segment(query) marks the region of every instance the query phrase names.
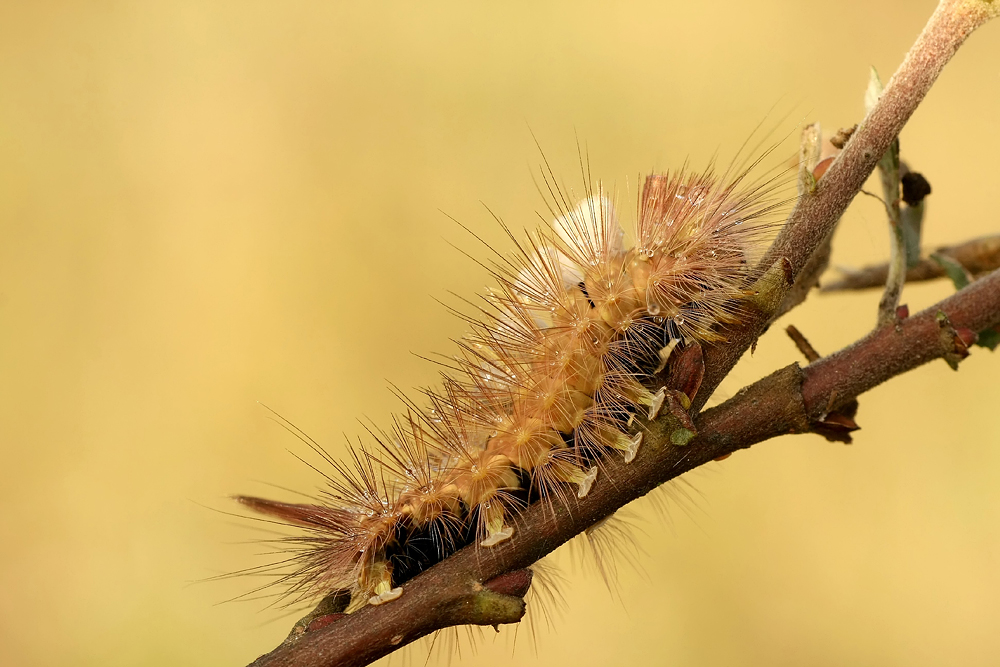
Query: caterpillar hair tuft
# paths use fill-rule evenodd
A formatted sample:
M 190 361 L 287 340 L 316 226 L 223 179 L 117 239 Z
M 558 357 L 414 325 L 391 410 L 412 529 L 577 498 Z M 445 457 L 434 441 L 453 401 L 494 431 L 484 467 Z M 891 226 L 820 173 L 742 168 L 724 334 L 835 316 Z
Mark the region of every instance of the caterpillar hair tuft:
M 771 215 L 784 203 L 777 194 L 788 179 L 774 173 L 752 177 L 759 160 L 723 172 L 682 170 L 646 176 L 627 234 L 615 195 L 588 181 L 580 198 L 557 186 L 550 169 L 543 170 L 543 189 L 549 201 L 551 225 L 519 237 L 503 226 L 515 249 L 507 255 L 496 253 L 489 267 L 495 282 L 476 306 L 475 316 L 463 315 L 469 329 L 452 356 L 441 362 L 441 382 L 411 398 L 398 391 L 405 408 L 385 427 L 368 426 L 368 440 L 353 446 L 346 461 L 335 460 L 302 433 L 297 433 L 326 461 L 325 486 L 312 503 L 289 503 L 248 496 L 235 497 L 245 507 L 302 530 L 283 541 L 290 570 L 281 577 L 287 601 L 303 601 L 335 594 L 350 599 L 349 612 L 366 605 L 390 604 L 403 593 L 401 584 L 470 543 L 486 550 L 517 535 L 518 514 L 532 503 L 558 504 L 571 494 L 581 498 L 602 481 L 602 463 L 615 456 L 631 462 L 643 443 L 643 423 L 667 409 L 685 418 L 698 385 L 682 367 L 686 351 L 726 339 L 726 330 L 753 303 L 754 263 L 770 228 Z M 603 576 L 615 568 L 597 561 Z M 673 446 L 685 446 L 687 439 L 677 437 Z

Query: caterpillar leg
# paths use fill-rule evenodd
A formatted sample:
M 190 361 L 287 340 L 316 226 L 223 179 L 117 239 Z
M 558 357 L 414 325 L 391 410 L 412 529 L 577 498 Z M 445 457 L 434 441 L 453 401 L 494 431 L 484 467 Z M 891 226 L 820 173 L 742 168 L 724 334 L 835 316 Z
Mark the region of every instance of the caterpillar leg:
M 621 433 L 614 433 L 611 439 L 610 446 L 613 449 L 622 452 L 626 463 L 630 463 L 634 460 L 643 441 L 644 431 L 640 431 L 631 437 Z M 629 426 L 633 423 L 634 419 L 630 417 Z
M 649 421 L 656 419 L 663 405 L 666 395 L 666 388 L 662 386 L 657 393 L 653 395 L 649 406 L 648 417 Z
M 379 605 L 397 598 L 402 594 L 402 588 L 392 588 L 392 565 L 382 556 L 378 556 L 369 563 L 362 567 L 359 577 L 359 584 L 362 590 L 367 590 L 374 594 L 367 601 L 373 605 Z
M 598 467 L 592 467 L 585 471 L 575 465 L 564 460 L 559 460 L 553 459 L 547 465 L 553 478 L 558 481 L 566 483 L 575 484 L 578 486 L 577 497 L 581 499 L 588 495 L 597 477 L 598 471 Z
M 498 544 L 512 537 L 514 530 L 512 526 L 503 526 L 495 532 L 487 534 L 489 535 L 480 542 L 480 546 L 489 548 Z
M 403 589 L 400 587 L 396 587 L 384 592 L 369 598 L 369 604 L 377 606 L 396 599 L 402 595 Z
M 629 439 L 627 439 L 628 445 L 624 452 L 624 459 L 626 463 L 631 463 L 635 458 L 643 440 L 643 432 L 639 431 L 636 435 Z
M 481 507 L 485 517 L 485 523 L 487 535 L 480 543 L 481 546 L 489 548 L 509 539 L 513 534 L 514 530 L 512 526 L 505 525 L 503 507 L 499 502 L 487 502 Z
M 577 496 L 581 499 L 588 495 L 591 488 L 596 479 L 598 472 L 598 467 L 591 467 L 583 476 L 583 477 L 578 483 L 578 491 Z

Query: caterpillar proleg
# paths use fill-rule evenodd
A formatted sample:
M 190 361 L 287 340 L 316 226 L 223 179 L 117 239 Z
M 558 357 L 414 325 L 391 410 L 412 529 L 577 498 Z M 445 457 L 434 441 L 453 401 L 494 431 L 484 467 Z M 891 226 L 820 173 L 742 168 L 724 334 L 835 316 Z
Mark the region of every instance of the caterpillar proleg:
M 244 506 L 306 531 L 287 541 L 296 570 L 284 579 L 294 600 L 320 598 L 337 591 L 351 596 L 349 611 L 368 605 L 390 604 L 403 593 L 403 583 L 468 544 L 488 549 L 517 536 L 517 514 L 533 503 L 558 503 L 571 494 L 583 499 L 602 478 L 602 463 L 615 456 L 631 463 L 643 445 L 642 421 L 655 419 L 671 405 L 687 410 L 696 390 L 667 386 L 667 378 L 682 350 L 726 339 L 726 325 L 738 320 L 754 290 L 752 270 L 772 213 L 781 203 L 775 196 L 780 177 L 752 177 L 750 166 L 715 174 L 713 170 L 655 173 L 645 178 L 631 223 L 623 226 L 617 199 L 600 185 L 588 185 L 578 199 L 556 186 L 550 172 L 544 172 L 551 207 L 550 224 L 519 238 L 504 226 L 515 251 L 497 256 L 491 267 L 494 279 L 455 354 L 443 363 L 440 386 L 422 390 L 418 399 L 403 397 L 404 409 L 386 428 L 370 427 L 370 442 L 354 447 L 347 462 L 328 459 L 327 486 L 312 504 L 294 504 L 238 495 Z M 679 436 L 672 445 L 683 447 L 688 440 Z

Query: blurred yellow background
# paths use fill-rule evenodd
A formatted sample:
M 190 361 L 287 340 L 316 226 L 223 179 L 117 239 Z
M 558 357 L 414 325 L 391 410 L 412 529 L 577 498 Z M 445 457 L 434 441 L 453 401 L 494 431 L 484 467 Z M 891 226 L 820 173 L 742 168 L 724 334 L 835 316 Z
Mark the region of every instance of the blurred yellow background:
M 258 401 L 274 408 L 336 453 L 367 416 L 379 424 L 398 406 L 385 387 L 432 383 L 437 369 L 413 355 L 447 351 L 464 327 L 434 299 L 473 296 L 487 281 L 484 271 L 448 244 L 485 255 L 450 215 L 501 249 L 509 247 L 483 203 L 514 227 L 534 226 L 544 205 L 531 178 L 541 159 L 532 132 L 566 183 L 580 183 L 576 140 L 587 146 L 594 175 L 618 186 L 630 212 L 637 174 L 731 155 L 760 120 L 781 121 L 779 136 L 815 119 L 831 130 L 860 121 L 869 64 L 888 78 L 936 4 L 932 2 L 398 2 L 5 2 L 0 7 L 0 662 L 6 665 L 243 665 L 278 644 L 296 617 L 261 600 L 224 602 L 262 582 L 244 578 L 203 584 L 199 580 L 268 561 L 252 523 L 213 511 L 236 511 L 229 493 L 290 496 L 267 483 L 310 492 L 321 480 L 286 450 L 305 455 L 303 446 L 273 422 Z M 807 435 L 772 441 L 688 476 L 697 491 L 662 522 L 645 502 L 637 503 L 639 568 L 621 567 L 617 594 L 563 552 L 565 609 L 534 646 L 523 630 L 512 649 L 510 631 L 454 658 L 452 665 L 987 665 L 1000 655 L 1000 439 L 997 415 L 1000 356 L 977 348 L 958 374 L 937 361 L 862 397 L 856 443 L 850 448 Z M 933 183 L 925 239 L 932 246 L 999 230 L 1000 23 L 970 38 L 901 136 L 903 156 Z M 878 293 L 813 298 L 789 317 L 825 353 L 865 334 L 874 322 Z M 887 231 L 879 202 L 862 196 L 852 207 L 836 240 L 834 263 L 855 266 L 887 256 Z M 777 326 L 723 387 L 726 394 L 799 356 Z M 951 292 L 949 284 L 908 287 L 903 299 L 916 311 Z

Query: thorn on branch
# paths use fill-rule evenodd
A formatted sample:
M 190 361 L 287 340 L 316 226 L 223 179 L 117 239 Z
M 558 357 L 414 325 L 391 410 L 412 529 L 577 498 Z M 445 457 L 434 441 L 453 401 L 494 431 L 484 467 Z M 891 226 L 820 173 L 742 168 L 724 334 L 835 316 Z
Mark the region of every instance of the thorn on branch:
M 809 362 L 817 361 L 821 356 L 812 346 L 800 331 L 794 325 L 790 325 L 786 328 L 786 332 L 795 344 L 798 349 Z

